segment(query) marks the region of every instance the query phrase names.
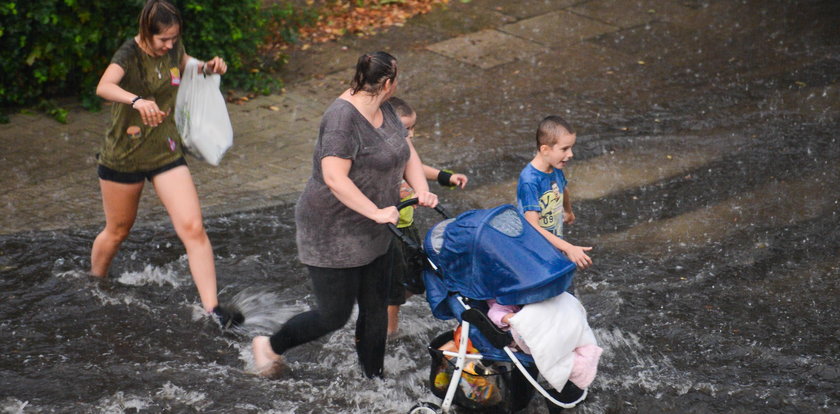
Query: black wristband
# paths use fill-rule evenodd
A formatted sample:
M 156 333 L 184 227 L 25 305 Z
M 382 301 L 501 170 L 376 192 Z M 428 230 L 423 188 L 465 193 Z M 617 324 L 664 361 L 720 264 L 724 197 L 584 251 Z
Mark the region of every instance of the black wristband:
M 437 182 L 442 186 L 447 187 L 451 187 L 452 185 L 450 181 L 451 177 L 452 177 L 452 172 L 441 170 L 440 171 L 437 177 Z
M 130 104 L 133 108 L 135 104 L 138 100 L 139 100 L 143 99 L 141 95 L 140 97 L 139 95 L 132 99 Z

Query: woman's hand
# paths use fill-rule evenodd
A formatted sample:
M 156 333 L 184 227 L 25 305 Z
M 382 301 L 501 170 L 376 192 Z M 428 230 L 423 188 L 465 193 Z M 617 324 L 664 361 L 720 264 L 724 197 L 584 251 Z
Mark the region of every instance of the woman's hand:
M 162 123 L 164 118 L 169 114 L 160 110 L 155 101 L 143 99 L 139 99 L 134 103 L 133 108 L 139 112 L 143 123 L 148 126 L 155 127 Z
M 416 191 L 415 196 L 418 200 L 418 205 L 426 207 L 433 208 L 437 206 L 438 202 L 438 196 L 428 191 Z
M 209 73 L 222 74 L 226 73 L 227 65 L 221 57 L 217 56 L 205 62 L 202 70 L 204 74 Z
M 385 208 L 377 210 L 371 218 L 378 224 L 385 224 L 390 223 L 396 225 L 399 219 L 399 212 L 396 207 L 390 206 Z

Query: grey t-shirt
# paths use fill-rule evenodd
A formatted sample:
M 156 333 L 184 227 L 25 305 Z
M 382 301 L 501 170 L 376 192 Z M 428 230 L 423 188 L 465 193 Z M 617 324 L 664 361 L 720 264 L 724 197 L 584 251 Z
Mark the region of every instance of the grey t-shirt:
M 295 214 L 297 229 L 296 237 L 300 262 L 307 265 L 329 268 L 347 268 L 363 266 L 386 253 L 392 236 L 385 225 L 377 223 L 350 209 L 334 196 L 323 180 L 321 161 L 324 157 L 333 156 L 353 161 L 348 176 L 362 192 L 380 208 L 395 205 L 399 200 L 399 188 L 410 153 L 406 140 L 407 132 L 389 103 L 385 103 L 380 107 L 385 121 L 380 128 L 374 128 L 350 102 L 339 98 L 334 101 L 323 115 L 313 157 L 313 167 L 312 174 L 296 205 Z

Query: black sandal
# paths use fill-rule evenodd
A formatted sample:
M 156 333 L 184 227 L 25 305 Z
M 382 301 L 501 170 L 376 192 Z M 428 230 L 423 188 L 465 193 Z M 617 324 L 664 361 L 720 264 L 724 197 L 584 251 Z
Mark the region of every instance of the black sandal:
M 238 310 L 234 308 L 228 308 L 218 305 L 211 311 L 215 320 L 219 323 L 223 330 L 226 330 L 244 323 L 244 315 Z

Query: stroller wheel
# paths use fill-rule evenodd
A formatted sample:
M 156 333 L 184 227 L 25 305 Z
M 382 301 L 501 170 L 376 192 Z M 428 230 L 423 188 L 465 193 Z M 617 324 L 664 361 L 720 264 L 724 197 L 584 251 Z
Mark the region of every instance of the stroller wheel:
M 441 412 L 440 407 L 435 404 L 427 402 L 421 402 L 413 407 L 409 410 L 408 414 L 437 414 Z

